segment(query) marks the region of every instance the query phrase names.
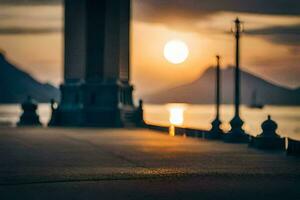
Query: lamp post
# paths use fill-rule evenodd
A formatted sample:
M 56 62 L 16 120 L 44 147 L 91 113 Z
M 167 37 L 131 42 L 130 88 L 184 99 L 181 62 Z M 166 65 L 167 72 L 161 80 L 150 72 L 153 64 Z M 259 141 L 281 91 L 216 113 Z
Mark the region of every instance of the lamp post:
M 219 122 L 220 120 L 220 92 L 221 90 L 220 85 L 221 87 L 220 83 L 221 79 L 220 74 L 220 57 L 218 54 L 216 57 L 217 61 L 216 72 L 216 118 Z
M 216 71 L 216 117 L 212 123 L 212 127 L 208 136 L 207 137 L 207 138 L 212 139 L 217 139 L 221 137 L 223 133 L 222 128 L 221 130 L 220 126 L 222 123 L 220 120 L 220 114 L 221 92 L 221 79 L 220 74 L 221 76 L 220 65 L 220 57 L 218 54 L 216 57 L 217 62 Z
M 238 18 L 234 21 L 235 25 L 232 31 L 234 34 L 236 40 L 235 59 L 236 63 L 235 74 L 235 94 L 234 98 L 235 108 L 235 113 L 234 117 L 230 122 L 231 128 L 230 132 L 226 135 L 225 140 L 225 141 L 230 142 L 241 142 L 248 141 L 248 137 L 245 133 L 242 127 L 243 127 L 244 122 L 243 121 L 240 117 L 240 40 L 241 34 L 243 31 L 242 23 Z

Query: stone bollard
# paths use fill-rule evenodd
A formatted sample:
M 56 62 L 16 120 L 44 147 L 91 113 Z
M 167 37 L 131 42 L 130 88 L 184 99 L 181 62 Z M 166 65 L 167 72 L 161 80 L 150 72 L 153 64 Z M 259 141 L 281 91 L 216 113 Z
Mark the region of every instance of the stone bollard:
M 38 106 L 36 102 L 29 96 L 28 96 L 26 100 L 22 105 L 22 108 L 23 112 L 20 118 L 20 120 L 17 125 L 20 126 L 41 126 L 41 122 L 40 122 L 38 114 L 36 113 Z
M 207 139 L 221 139 L 224 135 L 224 134 L 221 128 L 220 127 L 222 123 L 217 117 L 211 124 L 212 126 L 211 130 L 210 130 L 206 133 L 204 134 L 204 138 Z
M 286 150 L 287 155 L 300 156 L 300 141 L 294 140 L 290 138 L 288 138 L 288 145 L 287 152 Z
M 267 120 L 263 122 L 261 127 L 262 127 L 263 132 L 259 135 L 255 137 L 252 136 L 250 140 L 249 146 L 252 147 L 260 149 L 277 150 L 284 150 L 285 148 L 285 138 L 280 137 L 276 132 L 276 131 L 278 127 L 277 123 L 271 119 L 271 116 L 269 115 Z
M 138 127 L 143 127 L 145 126 L 144 117 L 143 102 L 140 98 L 139 103 L 139 105 L 136 112 L 136 122 L 135 122 Z
M 231 130 L 227 133 L 223 135 L 223 141 L 227 143 L 248 143 L 249 141 L 249 135 L 242 129 L 244 122 L 239 116 L 235 116 L 230 122 L 231 128 Z

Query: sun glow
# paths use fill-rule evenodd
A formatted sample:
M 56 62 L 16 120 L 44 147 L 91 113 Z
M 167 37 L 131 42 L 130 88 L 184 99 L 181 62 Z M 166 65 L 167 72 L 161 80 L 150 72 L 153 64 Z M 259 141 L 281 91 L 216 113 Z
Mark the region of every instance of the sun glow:
M 172 40 L 168 42 L 167 43 L 164 48 L 164 56 L 170 63 L 175 64 L 180 64 L 182 63 L 188 58 L 189 54 L 189 49 L 185 42 L 178 40 Z

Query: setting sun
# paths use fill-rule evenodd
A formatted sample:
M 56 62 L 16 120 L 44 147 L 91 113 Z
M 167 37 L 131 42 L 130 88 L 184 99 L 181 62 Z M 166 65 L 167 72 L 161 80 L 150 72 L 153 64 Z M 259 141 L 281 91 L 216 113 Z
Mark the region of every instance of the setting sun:
M 170 63 L 175 64 L 180 64 L 182 63 L 188 58 L 189 54 L 189 49 L 185 42 L 178 40 L 174 40 L 167 42 L 167 43 L 164 48 L 164 55 L 165 57 Z

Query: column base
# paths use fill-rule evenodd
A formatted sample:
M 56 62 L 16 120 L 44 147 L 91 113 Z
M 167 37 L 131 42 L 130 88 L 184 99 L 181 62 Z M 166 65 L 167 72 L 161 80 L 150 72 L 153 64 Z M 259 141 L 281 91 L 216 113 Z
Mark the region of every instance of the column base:
M 67 82 L 64 84 L 60 86 L 61 96 L 61 101 L 57 108 L 52 108 L 52 114 L 51 119 L 48 125 L 51 126 L 60 126 L 71 127 L 78 126 L 82 123 L 81 114 L 82 107 L 81 96 L 81 86 L 83 82 L 80 80 L 72 80 L 74 81 Z
M 113 82 L 94 81 L 92 82 L 82 83 L 76 86 L 68 84 L 66 84 L 61 87 L 62 95 L 62 101 L 58 108 L 52 111 L 52 118 L 49 124 L 51 126 L 59 126 L 66 127 L 70 126 L 77 127 L 126 127 L 139 126 L 139 122 L 143 120 L 139 118 L 139 108 L 137 108 L 133 105 L 132 94 L 133 87 L 130 85 L 125 83 Z M 77 94 L 79 94 L 79 99 L 77 95 Z

